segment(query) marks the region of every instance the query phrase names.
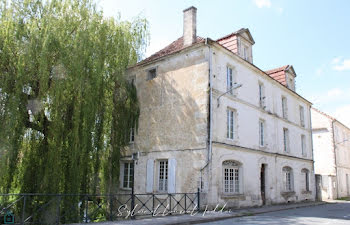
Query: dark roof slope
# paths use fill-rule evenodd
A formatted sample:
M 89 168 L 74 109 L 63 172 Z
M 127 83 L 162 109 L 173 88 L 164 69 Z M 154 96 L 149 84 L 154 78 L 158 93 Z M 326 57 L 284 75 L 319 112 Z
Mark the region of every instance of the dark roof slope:
M 164 48 L 157 52 L 145 59 L 138 63 L 139 64 L 149 62 L 157 59 L 162 57 L 179 51 L 185 48 L 184 46 L 184 42 L 183 37 L 181 37 L 179 38 Z M 197 36 L 197 39 L 195 43 L 192 44 L 195 44 L 201 42 L 203 42 L 205 39 L 201 37 Z
M 279 82 L 284 85 L 286 85 L 286 77 L 285 73 L 286 71 L 290 66 L 291 65 L 287 65 L 277 68 L 271 70 L 265 71 L 268 75 Z

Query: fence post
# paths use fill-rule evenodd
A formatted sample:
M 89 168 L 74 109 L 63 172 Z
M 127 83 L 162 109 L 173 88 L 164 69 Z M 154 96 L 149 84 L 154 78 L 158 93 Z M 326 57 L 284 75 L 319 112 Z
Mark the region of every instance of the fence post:
M 200 210 L 200 188 L 198 188 L 197 191 L 197 206 L 199 212 Z
M 169 204 L 170 206 L 169 210 L 169 214 L 172 215 L 172 210 L 171 209 L 172 205 L 171 207 L 172 203 L 171 199 L 172 195 L 170 194 L 168 194 L 169 200 Z
M 155 214 L 155 209 L 154 205 L 155 201 L 155 197 L 153 193 L 152 194 L 152 218 Z
M 184 199 L 185 197 L 185 215 L 187 212 L 187 203 L 186 205 L 187 194 L 185 192 L 184 196 L 185 195 Z
M 24 216 L 25 218 L 25 214 L 26 202 L 26 195 L 22 196 L 24 197 L 23 201 L 22 212 L 21 225 L 24 225 L 25 220 Z
M 132 192 L 131 196 L 132 194 L 131 199 L 131 211 L 133 214 L 133 212 L 135 205 L 135 195 L 133 191 Z M 135 216 L 133 215 L 131 215 L 131 219 L 135 219 Z
M 60 221 L 60 211 L 61 199 L 61 195 L 59 195 L 58 198 L 57 214 L 57 222 L 56 220 L 57 224 L 58 225 L 59 225 Z

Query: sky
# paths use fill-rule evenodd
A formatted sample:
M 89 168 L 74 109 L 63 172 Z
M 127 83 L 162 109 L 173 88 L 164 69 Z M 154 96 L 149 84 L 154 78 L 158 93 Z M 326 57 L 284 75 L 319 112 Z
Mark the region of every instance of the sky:
M 125 0 L 99 0 L 98 4 L 107 17 L 120 15 L 122 20 L 131 20 L 138 16 L 143 16 L 149 21 L 150 31 L 150 44 L 147 49 L 146 56 L 149 56 L 183 35 L 183 10 L 194 5 L 197 9 L 197 35 L 205 38 L 208 37 L 214 40 L 242 28 L 249 28 L 255 42 L 253 49 L 253 56 L 254 64 L 263 70 L 271 69 L 289 64 L 293 66 L 297 74 L 296 83 L 297 92 L 302 96 L 312 102 L 313 106 L 335 117 L 350 128 L 350 1 L 346 0 L 216 0 Z

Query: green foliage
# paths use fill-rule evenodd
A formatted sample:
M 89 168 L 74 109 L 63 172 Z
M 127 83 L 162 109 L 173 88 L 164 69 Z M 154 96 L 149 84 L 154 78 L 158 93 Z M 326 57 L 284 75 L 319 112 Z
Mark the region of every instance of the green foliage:
M 44 1 L 14 0 L 10 2 L 0 0 L 0 185 L 0 193 L 18 192 L 33 193 L 113 193 L 117 191 L 118 183 L 120 151 L 127 145 L 130 128 L 137 126 L 139 111 L 135 86 L 126 81 L 124 73 L 127 67 L 135 63 L 141 58 L 148 40 L 147 21 L 140 17 L 131 22 L 122 21 L 112 18 L 105 18 L 91 0 L 50 0 Z

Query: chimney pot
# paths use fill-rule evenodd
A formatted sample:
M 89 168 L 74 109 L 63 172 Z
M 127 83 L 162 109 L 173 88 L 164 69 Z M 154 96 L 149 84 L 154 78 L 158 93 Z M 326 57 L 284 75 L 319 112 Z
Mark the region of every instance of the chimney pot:
M 184 46 L 188 46 L 191 45 L 196 42 L 197 35 L 196 32 L 196 20 L 197 8 L 196 8 L 192 6 L 184 10 L 183 11 L 184 15 L 183 26 L 183 32 Z

